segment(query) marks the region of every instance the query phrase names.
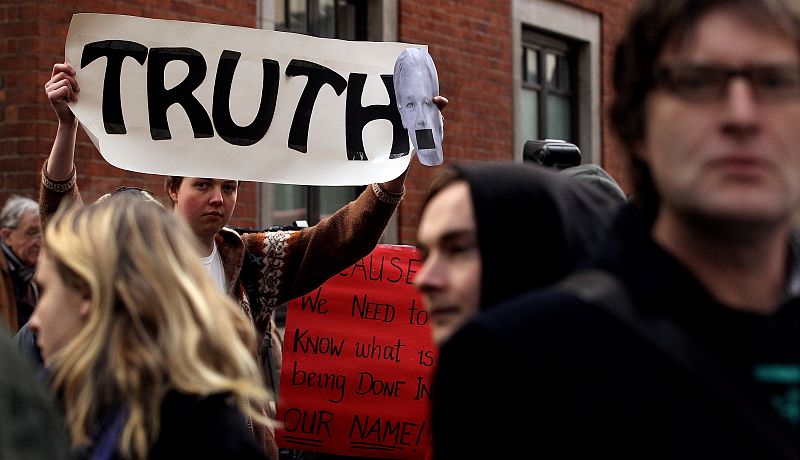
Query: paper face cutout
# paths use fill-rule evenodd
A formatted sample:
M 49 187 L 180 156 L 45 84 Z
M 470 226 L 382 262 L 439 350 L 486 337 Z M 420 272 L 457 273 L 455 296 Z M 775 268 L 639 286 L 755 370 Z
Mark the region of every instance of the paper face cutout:
M 431 166 L 442 164 L 443 160 L 442 140 L 443 136 L 443 121 L 438 108 L 431 99 L 439 94 L 438 75 L 432 58 L 424 49 L 410 48 L 402 52 L 395 62 L 394 71 L 394 85 L 398 108 L 404 127 L 407 129 L 420 162 L 424 165 Z

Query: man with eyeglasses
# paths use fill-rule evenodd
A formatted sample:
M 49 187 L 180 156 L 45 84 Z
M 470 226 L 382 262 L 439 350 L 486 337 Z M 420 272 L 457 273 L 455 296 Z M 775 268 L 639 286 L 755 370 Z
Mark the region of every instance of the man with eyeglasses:
M 635 199 L 620 216 L 610 243 L 597 261 L 555 288 L 527 293 L 466 325 L 441 348 L 433 395 L 434 458 L 720 458 L 765 459 L 800 458 L 800 264 L 791 220 L 800 203 L 800 3 L 790 0 L 642 0 L 634 9 L 628 29 L 617 48 L 613 80 L 616 100 L 611 108 L 612 122 L 629 158 Z
M 0 323 L 4 324 L 12 334 L 25 324 L 30 316 L 38 299 L 38 288 L 32 279 L 42 243 L 42 232 L 39 217 L 39 207 L 37 202 L 28 198 L 14 195 L 7 200 L 0 214 L 0 234 L 2 238 L 0 256 Z

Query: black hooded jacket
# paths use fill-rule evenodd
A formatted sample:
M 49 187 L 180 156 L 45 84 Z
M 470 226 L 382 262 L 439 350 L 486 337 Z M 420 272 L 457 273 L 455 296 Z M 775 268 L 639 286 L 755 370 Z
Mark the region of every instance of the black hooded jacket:
M 482 262 L 481 307 L 485 309 L 531 289 L 548 285 L 559 280 L 592 255 L 603 243 L 616 213 L 624 202 L 624 196 L 597 185 L 597 175 L 605 175 L 604 171 L 595 165 L 591 180 L 583 180 L 586 174 L 569 176 L 544 167 L 506 163 L 483 163 L 453 166 L 469 185 L 473 205 Z M 611 178 L 606 175 L 609 183 L 616 185 Z

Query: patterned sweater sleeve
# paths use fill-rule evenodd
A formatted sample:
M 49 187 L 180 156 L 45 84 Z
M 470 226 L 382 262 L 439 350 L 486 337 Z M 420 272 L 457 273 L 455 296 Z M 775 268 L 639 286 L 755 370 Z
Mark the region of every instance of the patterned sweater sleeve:
M 74 167 L 71 175 L 68 179 L 60 180 L 55 180 L 49 177 L 46 172 L 47 161 L 45 161 L 42 170 L 42 180 L 40 186 L 39 203 L 42 228 L 46 228 L 46 226 L 58 209 L 62 202 L 83 204 L 76 181 L 76 171 Z
M 399 197 L 388 195 L 375 186 L 367 188 L 358 198 L 315 226 L 295 232 L 274 232 L 247 234 L 243 238 L 249 250 L 259 258 L 261 305 L 254 305 L 254 316 L 257 323 L 267 318 L 276 307 L 285 302 L 315 289 L 332 276 L 356 262 L 374 249 L 399 202 Z

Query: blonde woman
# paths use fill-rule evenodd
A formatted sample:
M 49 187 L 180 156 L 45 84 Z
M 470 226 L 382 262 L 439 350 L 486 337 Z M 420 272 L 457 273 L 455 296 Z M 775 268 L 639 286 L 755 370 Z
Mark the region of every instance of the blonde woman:
M 30 321 L 54 388 L 63 405 L 72 444 L 79 458 L 218 458 L 235 459 L 264 458 L 263 451 L 256 442 L 247 423 L 269 424 L 265 418 L 250 408 L 264 405 L 268 396 L 262 386 L 254 357 L 255 343 L 253 328 L 234 302 L 215 286 L 201 265 L 194 237 L 185 225 L 160 206 L 122 194 L 88 207 L 60 211 L 49 225 L 35 278 L 44 291 Z

